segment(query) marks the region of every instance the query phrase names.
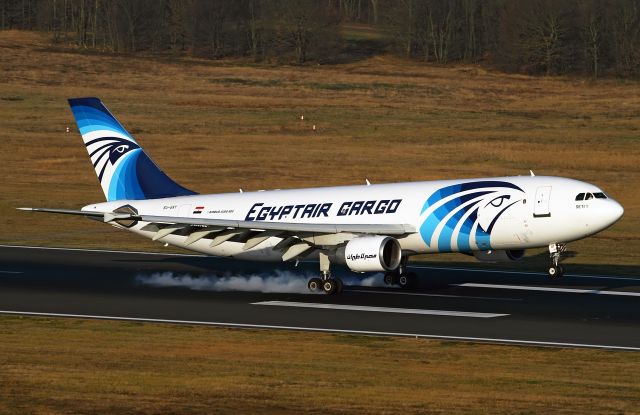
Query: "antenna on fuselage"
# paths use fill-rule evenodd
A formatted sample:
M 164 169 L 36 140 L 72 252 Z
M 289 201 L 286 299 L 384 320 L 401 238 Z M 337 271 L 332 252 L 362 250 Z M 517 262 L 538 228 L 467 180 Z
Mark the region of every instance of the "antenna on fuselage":
M 369 180 L 367 179 L 365 179 L 367 187 L 368 186 L 372 185 L 371 184 Z
M 533 178 L 535 176 L 534 172 L 531 170 L 530 169 L 530 174 Z

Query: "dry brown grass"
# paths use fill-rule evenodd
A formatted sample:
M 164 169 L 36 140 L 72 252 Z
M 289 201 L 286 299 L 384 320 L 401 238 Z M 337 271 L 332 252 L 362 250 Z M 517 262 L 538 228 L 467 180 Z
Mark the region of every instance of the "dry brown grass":
M 640 355 L 635 353 L 486 345 L 421 340 L 275 331 L 236 330 L 199 327 L 56 319 L 0 317 L 0 413 L 312 413 L 316 414 L 469 413 L 505 414 L 520 413 L 637 413 L 640 406 Z
M 243 189 L 283 188 L 360 183 L 366 178 L 376 182 L 454 178 L 536 173 L 567 176 L 596 183 L 620 201 L 627 209 L 624 218 L 610 230 L 571 246 L 579 255 L 567 261 L 582 264 L 617 263 L 634 267 L 640 264 L 640 192 L 636 189 L 640 176 L 640 85 L 636 82 L 612 80 L 595 81 L 502 74 L 474 66 L 430 67 L 385 56 L 339 66 L 288 67 L 253 66 L 245 63 L 144 57 L 104 56 L 66 49 L 50 50 L 44 37 L 31 33 L 1 32 L 0 37 L 0 112 L 2 199 L 0 203 L 0 241 L 5 243 L 155 249 L 160 246 L 82 219 L 45 217 L 14 211 L 16 206 L 53 206 L 73 208 L 104 199 L 64 99 L 73 96 L 100 96 L 157 162 L 176 180 L 200 192 L 232 192 Z M 317 134 L 310 131 L 313 123 L 319 128 Z M 302 122 L 297 117 L 304 112 L 306 121 Z M 70 125 L 72 133 L 63 132 Z

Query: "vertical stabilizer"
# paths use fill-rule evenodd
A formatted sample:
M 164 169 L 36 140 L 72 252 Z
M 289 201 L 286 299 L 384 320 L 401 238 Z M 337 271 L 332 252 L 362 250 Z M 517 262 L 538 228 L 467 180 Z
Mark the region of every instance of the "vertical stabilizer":
M 98 98 L 76 98 L 68 100 L 77 124 L 101 185 L 107 201 L 127 199 L 131 200 L 150 199 L 179 196 L 192 195 L 196 193 L 181 186 L 168 177 L 145 153 L 135 140 L 115 118 Z

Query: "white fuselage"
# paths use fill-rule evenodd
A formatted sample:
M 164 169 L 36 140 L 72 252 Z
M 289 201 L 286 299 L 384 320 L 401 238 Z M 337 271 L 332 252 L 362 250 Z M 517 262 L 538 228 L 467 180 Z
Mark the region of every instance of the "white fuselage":
M 576 196 L 581 193 L 602 194 L 602 190 L 591 184 L 567 178 L 536 176 L 512 177 L 437 181 L 249 192 L 228 194 L 198 195 L 146 200 L 121 200 L 85 206 L 82 210 L 110 212 L 123 205 L 130 205 L 141 215 L 168 216 L 246 221 L 340 224 L 404 224 L 416 230 L 397 238 L 405 255 L 427 253 L 525 249 L 578 240 L 603 230 L 619 219 L 623 212 L 622 206 L 609 197 L 577 201 Z M 244 243 L 230 240 L 211 248 L 210 240 L 202 239 L 186 246 L 187 234 L 170 234 L 162 238 L 161 242 L 216 256 L 231 256 L 245 259 L 281 261 L 282 253 L 272 248 L 283 239 L 275 236 L 250 249 L 243 249 Z M 158 229 L 148 223 L 139 222 L 127 230 L 152 239 Z M 338 236 L 348 240 L 355 236 L 349 234 Z

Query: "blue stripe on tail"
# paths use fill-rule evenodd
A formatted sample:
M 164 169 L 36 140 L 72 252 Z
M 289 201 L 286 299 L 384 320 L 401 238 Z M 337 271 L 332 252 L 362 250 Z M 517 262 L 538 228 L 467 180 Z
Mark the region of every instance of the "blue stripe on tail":
M 75 119 L 88 151 L 106 197 L 108 201 L 127 199 L 132 200 L 150 199 L 192 195 L 196 193 L 179 185 L 171 179 L 150 159 L 133 138 L 107 109 L 98 98 L 79 98 L 68 100 Z

